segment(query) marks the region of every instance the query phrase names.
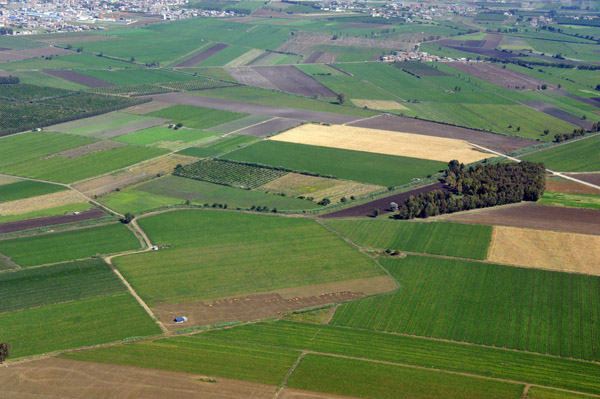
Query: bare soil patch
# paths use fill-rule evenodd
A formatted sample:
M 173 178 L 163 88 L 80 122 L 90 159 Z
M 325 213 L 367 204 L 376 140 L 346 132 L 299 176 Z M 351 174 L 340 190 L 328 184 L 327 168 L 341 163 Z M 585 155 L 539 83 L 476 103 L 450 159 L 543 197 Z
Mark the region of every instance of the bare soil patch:
M 566 174 L 566 175 L 586 182 L 600 186 L 600 172 L 598 173 L 574 173 Z
M 492 238 L 488 252 L 487 260 L 495 263 L 556 270 L 596 275 L 600 275 L 600 236 L 561 232 L 528 229 L 509 227 L 495 226 L 492 234 Z
M 544 102 L 532 101 L 521 101 L 520 103 L 534 109 L 556 118 L 563 121 L 571 124 L 577 126 L 587 129 L 591 129 L 593 122 L 581 118 L 565 111 L 559 109 L 551 105 Z
M 403 105 L 397 102 L 398 101 L 381 100 L 357 99 L 350 99 L 356 106 L 363 108 L 362 107 L 379 110 L 405 110 L 408 108 Z
M 302 63 L 304 64 L 319 63 L 329 64 L 334 63 L 337 57 L 337 54 L 321 51 L 315 51 L 308 56 Z
M 174 67 L 178 68 L 193 67 L 199 63 L 219 52 L 228 47 L 229 46 L 226 44 L 219 43 L 181 62 L 174 66 Z
M 67 204 L 83 202 L 86 200 L 81 195 L 74 191 L 68 190 L 30 198 L 0 203 L 0 215 L 6 216 L 11 215 L 16 215 L 56 207 Z
M 267 66 L 253 67 L 254 71 L 261 75 L 271 83 L 278 89 L 284 91 L 307 96 L 315 96 L 330 98 L 337 97 L 335 93 L 308 75 L 291 65 L 286 66 Z
M 73 52 L 71 51 L 56 47 L 48 46 L 49 47 L 36 48 L 20 50 L 9 50 L 0 52 L 0 62 L 18 61 L 32 58 L 41 57 L 46 57 L 73 54 Z
M 195 398 L 226 399 L 271 399 L 277 390 L 276 386 L 248 382 L 217 377 L 214 383 L 200 382 L 201 375 L 142 368 L 52 358 L 39 360 L 8 365 L 0 370 L 0 382 L 3 399 L 41 398 L 48 399 L 93 399 L 108 398 L 131 399 L 159 399 L 170 398 L 191 399 Z
M 504 35 L 495 33 L 490 33 L 485 36 L 485 38 L 482 47 L 486 49 L 496 49 L 502 40 Z
M 469 63 L 453 62 L 445 64 L 451 67 L 458 70 L 489 82 L 498 86 L 513 90 L 522 89 L 535 90 L 544 84 L 553 89 L 557 86 L 509 69 L 504 69 L 498 65 L 489 63 Z
M 85 75 L 79 73 L 71 70 L 43 70 L 44 73 L 73 82 L 79 84 L 92 88 L 111 87 L 116 86 L 115 84 L 92 77 Z
M 600 190 L 581 184 L 574 182 L 568 181 L 560 181 L 546 180 L 546 191 L 552 192 L 572 194 L 589 194 L 600 195 Z M 599 179 L 600 181 L 600 174 Z
M 381 130 L 347 126 L 337 125 L 328 126 L 312 124 L 305 124 L 271 138 L 271 140 L 367 152 L 432 160 L 446 162 L 456 159 L 466 164 L 491 157 L 492 153 L 486 153 L 470 145 L 464 141 L 460 140 Z
M 371 278 L 310 286 L 292 288 L 274 291 L 220 299 L 180 304 L 159 303 L 152 310 L 168 329 L 172 330 L 189 326 L 206 325 L 230 321 L 247 321 L 281 316 L 292 311 L 322 305 L 355 299 L 363 296 L 392 291 L 398 287 L 396 283 L 390 276 L 381 276 Z M 188 317 L 188 322 L 181 324 L 174 323 L 173 318 L 183 316 Z
M 156 100 L 177 104 L 188 105 L 250 114 L 254 114 L 307 121 L 315 121 L 327 123 L 338 124 L 348 123 L 362 119 L 362 117 L 349 115 L 337 114 L 326 112 L 299 109 L 275 106 L 253 103 L 231 100 L 222 99 L 177 93 L 166 94 L 153 96 Z
M 282 399 L 353 399 L 356 397 L 352 397 L 320 392 L 304 390 L 292 388 L 285 387 L 277 398 Z
M 484 41 L 461 41 L 446 39 L 431 42 L 431 44 L 452 48 L 461 51 L 500 59 L 504 60 L 514 58 L 518 56 L 518 54 L 514 54 L 510 52 L 495 50 L 501 40 L 501 34 L 499 39 L 495 36 L 490 37 L 489 33 Z
M 436 217 L 439 220 L 447 220 L 455 222 L 527 228 L 600 235 L 600 211 L 596 210 L 548 206 L 531 203 L 522 203 L 509 205 L 491 208 L 487 208 Z
M 172 104 L 162 102 L 158 101 L 152 101 L 145 103 L 125 109 L 119 111 L 132 114 L 143 115 L 156 111 L 172 106 Z
M 290 119 L 279 118 L 275 118 L 267 121 L 263 123 L 245 128 L 236 132 L 236 134 L 243 135 L 259 137 L 265 137 L 271 134 L 277 133 L 297 126 L 302 123 L 302 121 Z
M 134 166 L 124 171 L 111 175 L 104 176 L 77 184 L 73 187 L 89 196 L 101 196 L 114 191 L 118 188 L 122 188 L 136 183 L 156 177 L 159 174 L 171 173 L 177 164 L 185 165 L 197 161 L 197 158 L 174 154 L 173 154 L 153 160 L 143 164 Z
M 421 135 L 450 138 L 462 140 L 482 146 L 500 152 L 506 153 L 536 145 L 535 141 L 517 137 L 478 131 L 460 127 L 444 125 L 438 123 L 403 117 L 392 115 L 383 115 L 351 123 L 348 125 L 368 128 L 420 134 Z
M 79 158 L 89 154 L 113 149 L 127 145 L 124 143 L 113 141 L 100 141 L 86 145 L 74 148 L 53 154 L 46 156 L 45 159 L 48 158 L 59 157 L 73 159 Z
M 558 93 L 565 96 L 595 107 L 600 107 L 600 97 L 586 97 L 588 98 L 578 96 L 567 92 L 562 91 L 558 91 Z M 599 111 L 592 111 L 597 113 Z
M 240 67 L 224 67 L 225 71 L 229 73 L 232 77 L 242 84 L 254 86 L 269 89 L 277 89 L 277 87 L 267 79 L 257 72 L 251 67 L 245 66 Z M 269 53 L 265 52 L 265 53 L 257 58 L 265 56 Z M 254 59 L 252 63 L 256 61 L 258 59 Z
M 258 190 L 263 191 L 268 193 L 279 194 L 283 193 L 287 196 L 296 197 L 302 196 L 307 197 L 313 197 L 314 201 L 319 201 L 324 198 L 328 198 L 333 202 L 339 202 L 342 197 L 350 198 L 350 196 L 360 197 L 360 196 L 384 189 L 384 187 L 375 185 L 365 184 L 342 180 L 311 176 L 294 173 L 289 173 L 258 188 Z
M 58 225 L 96 219 L 97 219 L 108 215 L 100 209 L 90 209 L 92 210 L 78 212 L 78 214 L 72 214 L 49 217 L 30 219 L 19 221 L 0 224 L 0 234 L 25 230 L 34 228 Z
M 436 190 L 446 190 L 441 182 L 429 185 L 372 201 L 359 205 L 341 210 L 326 214 L 321 216 L 321 218 L 336 218 L 351 217 L 372 216 L 375 208 L 379 209 L 381 215 L 391 212 L 390 205 L 392 201 L 399 205 L 403 204 L 412 194 L 414 196 Z

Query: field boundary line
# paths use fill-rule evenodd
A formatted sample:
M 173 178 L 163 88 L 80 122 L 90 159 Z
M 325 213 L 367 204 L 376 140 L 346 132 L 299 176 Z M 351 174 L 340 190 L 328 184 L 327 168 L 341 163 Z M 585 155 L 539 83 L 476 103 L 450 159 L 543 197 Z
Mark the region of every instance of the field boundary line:
M 376 115 L 359 119 L 354 121 L 344 123 L 342 126 L 346 126 L 352 123 L 356 123 L 364 121 L 375 118 L 381 116 L 381 113 L 380 115 Z
M 289 378 L 295 370 L 303 358 L 310 351 L 302 351 L 283 379 L 273 397 L 273 399 L 277 399 L 287 384 L 287 382 Z

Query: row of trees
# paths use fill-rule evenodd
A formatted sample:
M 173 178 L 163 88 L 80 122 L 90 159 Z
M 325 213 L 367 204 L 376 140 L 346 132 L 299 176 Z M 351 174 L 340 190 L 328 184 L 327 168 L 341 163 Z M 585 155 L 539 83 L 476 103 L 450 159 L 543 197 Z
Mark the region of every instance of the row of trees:
M 0 85 L 13 84 L 18 84 L 20 83 L 20 79 L 16 76 L 8 75 L 10 76 L 0 76 Z
M 449 168 L 444 176 L 448 191 L 437 190 L 410 197 L 398 208 L 395 218 L 402 219 L 423 218 L 440 214 L 451 213 L 460 211 L 526 201 L 537 201 L 545 190 L 545 166 L 541 163 L 524 162 L 518 163 L 501 163 L 490 165 L 479 165 L 466 169 L 464 165 L 453 159 L 449 164 Z

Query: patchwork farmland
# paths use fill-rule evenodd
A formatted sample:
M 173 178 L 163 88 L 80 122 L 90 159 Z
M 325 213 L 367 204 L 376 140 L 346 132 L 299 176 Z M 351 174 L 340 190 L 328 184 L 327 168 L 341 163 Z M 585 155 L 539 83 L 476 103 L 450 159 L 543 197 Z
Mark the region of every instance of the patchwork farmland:
M 124 0 L 116 13 L 93 4 L 77 9 L 83 19 L 74 25 L 64 19 L 73 5 L 58 4 L 66 14 L 51 14 L 63 25 L 59 33 L 50 25 L 26 35 L 45 22 L 56 4 L 33 2 L 26 9 L 0 4 L 4 27 L 0 29 L 0 397 L 10 399 L 46 396 L 66 398 L 152 398 L 175 397 L 314 399 L 481 398 L 563 399 L 600 398 L 600 348 L 600 167 L 598 163 L 598 39 L 594 4 L 515 3 L 335 4 L 244 1 L 152 3 L 150 11 Z

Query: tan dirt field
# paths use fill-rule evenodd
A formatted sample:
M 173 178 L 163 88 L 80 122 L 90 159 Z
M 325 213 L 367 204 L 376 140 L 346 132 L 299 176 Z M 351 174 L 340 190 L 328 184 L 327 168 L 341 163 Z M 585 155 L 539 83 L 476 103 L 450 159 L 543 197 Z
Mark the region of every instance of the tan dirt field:
M 19 200 L 0 203 L 0 215 L 4 216 L 21 214 L 55 207 L 67 204 L 85 202 L 85 198 L 76 192 L 71 190 L 48 194 Z
M 494 226 L 491 243 L 488 252 L 487 260 L 495 263 L 579 273 L 600 275 L 600 236 L 517 228 L 512 227 Z
M 309 197 L 313 197 L 317 202 L 324 198 L 328 198 L 333 202 L 339 202 L 342 197 L 348 198 L 351 196 L 359 197 L 385 188 L 382 186 L 364 184 L 342 180 L 311 176 L 294 173 L 289 173 L 258 188 L 261 191 L 277 194 L 284 193 L 288 196 L 295 197 L 302 196 Z
M 212 301 L 202 301 L 180 304 L 160 303 L 151 309 L 169 330 L 173 330 L 192 326 L 213 324 L 230 321 L 246 321 L 277 317 L 296 310 L 359 298 L 364 296 L 388 292 L 397 289 L 396 281 L 388 276 L 379 276 L 370 278 L 286 289 L 255 294 L 217 299 Z M 188 321 L 181 324 L 174 323 L 173 319 L 179 316 L 186 316 Z
M 277 398 L 282 399 L 352 399 L 356 397 L 345 396 L 333 394 L 317 392 L 285 387 Z
M 589 194 L 600 195 L 600 190 L 579 183 L 573 182 L 558 181 L 546 180 L 546 191 L 551 192 L 563 193 L 570 194 Z
M 329 126 L 312 124 L 306 124 L 274 136 L 271 140 L 367 152 L 424 159 L 444 162 L 448 162 L 454 159 L 466 164 L 488 158 L 493 154 L 482 152 L 464 141 L 430 136 L 339 125 L 333 125 Z
M 118 148 L 126 145 L 125 143 L 113 141 L 100 141 L 86 145 L 70 149 L 46 156 L 44 159 L 55 157 L 59 157 L 73 159 L 79 158 L 93 153 Z
M 157 101 L 152 101 L 142 104 L 133 106 L 120 111 L 123 112 L 133 114 L 142 115 L 163 109 L 169 107 L 173 106 L 173 104 Z
M 358 99 L 350 99 L 354 104 L 359 107 L 366 107 L 371 109 L 388 110 L 405 110 L 408 108 L 403 105 L 395 101 L 378 100 Z
M 217 383 L 200 382 L 201 375 L 141 368 L 54 358 L 12 364 L 0 368 L 1 399 L 98 399 L 102 398 L 137 399 L 163 399 L 168 398 L 189 399 L 271 399 L 277 390 L 275 386 L 216 377 Z
M 126 170 L 113 175 L 109 175 L 86 181 L 78 184 L 73 187 L 89 196 L 101 196 L 109 193 L 117 189 L 149 179 L 160 173 L 171 173 L 176 165 L 180 164 L 184 165 L 195 162 L 197 158 L 174 154 L 171 154 L 140 165 L 134 166 Z
M 0 176 L 0 185 L 2 185 L 14 183 L 22 180 L 20 179 L 15 177 L 5 176 Z

